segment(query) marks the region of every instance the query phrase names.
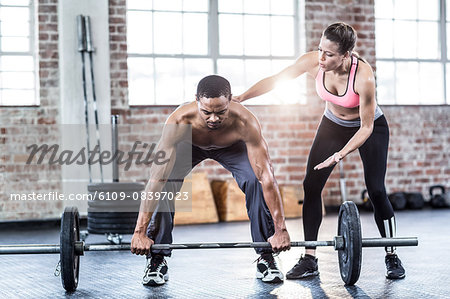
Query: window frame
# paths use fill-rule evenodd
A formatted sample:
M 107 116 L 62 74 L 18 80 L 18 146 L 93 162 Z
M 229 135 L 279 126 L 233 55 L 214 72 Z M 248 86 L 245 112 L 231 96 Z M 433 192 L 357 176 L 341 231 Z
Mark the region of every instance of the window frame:
M 20 103 L 6 104 L 4 100 L 0 96 L 0 108 L 19 107 L 40 107 L 39 82 L 39 66 L 38 57 L 39 53 L 38 48 L 36 44 L 36 37 L 38 29 L 39 28 L 37 22 L 38 18 L 36 16 L 36 1 L 32 0 L 28 0 L 28 6 L 16 5 L 4 5 L 0 4 L 0 8 L 3 7 L 27 7 L 29 10 L 29 51 L 25 52 L 14 52 L 10 51 L 6 52 L 1 50 L 1 38 L 2 36 L 0 32 L 0 57 L 5 56 L 17 56 L 32 57 L 33 63 L 34 82 L 34 86 L 32 89 L 34 92 L 34 99 L 33 103 L 27 104 Z M 5 88 L 0 87 L 0 92 Z M 29 89 L 16 89 L 19 90 L 31 90 Z M 2 71 L 1 66 L 0 67 L 0 71 Z M 1 25 L 1 19 L 0 21 L 0 27 Z
M 439 63 L 439 66 L 442 67 L 443 74 L 443 103 L 434 104 L 428 103 L 398 103 L 397 94 L 397 80 L 395 75 L 394 78 L 395 82 L 393 85 L 394 99 L 395 103 L 382 104 L 380 105 L 393 106 L 446 106 L 450 105 L 450 95 L 448 95 L 447 80 L 450 80 L 447 76 L 447 64 L 450 64 L 449 58 L 447 54 L 447 43 L 449 42 L 447 36 L 447 23 L 450 24 L 450 20 L 447 22 L 447 5 L 446 4 L 447 0 L 439 0 L 438 5 L 439 9 L 437 22 L 438 26 L 438 42 L 439 46 L 438 51 L 439 58 L 435 59 L 427 58 L 395 58 L 397 57 L 388 58 L 378 57 L 376 53 L 375 57 L 376 63 L 381 62 L 386 62 L 393 63 L 394 73 L 397 74 L 397 62 L 407 62 L 428 63 Z M 394 25 L 396 21 L 405 21 L 401 19 L 391 18 L 378 18 L 375 12 L 375 27 L 377 20 L 391 20 Z M 417 19 L 418 18 L 409 20 L 417 23 L 421 20 Z M 375 43 L 377 43 L 377 38 L 375 35 Z M 392 0 L 393 6 L 396 0 Z M 376 4 L 374 2 L 374 10 Z
M 153 96 L 154 102 L 151 104 L 136 104 L 130 103 L 130 98 L 128 98 L 128 103 L 130 107 L 176 106 L 180 103 L 158 103 L 156 95 L 157 75 L 155 64 L 155 59 L 160 58 L 191 59 L 207 59 L 212 61 L 212 70 L 214 74 L 218 74 L 218 60 L 229 59 L 233 59 L 245 61 L 248 60 L 257 60 L 266 59 L 270 61 L 275 60 L 290 60 L 294 61 L 305 47 L 304 44 L 305 41 L 301 37 L 304 31 L 300 26 L 303 11 L 302 6 L 305 0 L 291 0 L 293 3 L 293 31 L 294 37 L 293 48 L 293 55 L 285 56 L 263 55 L 224 55 L 220 54 L 219 17 L 221 13 L 219 13 L 219 0 L 209 0 L 207 13 L 208 21 L 207 45 L 208 49 L 207 54 L 203 55 L 193 54 L 168 54 L 150 53 L 146 54 L 138 53 L 131 53 L 127 51 L 127 58 L 151 58 L 153 61 L 154 74 L 153 85 Z M 242 12 L 236 13 L 230 13 L 224 12 L 223 14 L 247 15 L 268 16 L 280 16 L 280 14 L 259 14 Z M 126 11 L 135 11 L 158 12 L 175 12 L 168 10 L 164 10 L 150 9 L 146 10 L 140 9 L 129 9 L 127 6 Z M 200 13 L 199 11 L 174 11 L 179 13 Z M 154 50 L 154 36 L 152 32 L 152 46 Z M 185 99 L 186 97 L 186 92 L 183 83 L 183 93 Z M 185 83 L 185 76 L 183 80 Z

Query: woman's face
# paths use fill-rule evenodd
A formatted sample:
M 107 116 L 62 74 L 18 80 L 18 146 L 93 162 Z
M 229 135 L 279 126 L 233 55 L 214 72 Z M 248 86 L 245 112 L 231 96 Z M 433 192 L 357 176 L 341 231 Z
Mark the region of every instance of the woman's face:
M 348 57 L 348 52 L 342 56 L 338 50 L 340 45 L 327 39 L 326 37 L 322 36 L 318 49 L 318 54 L 319 67 L 324 71 L 330 71 L 335 70 L 341 66 L 344 60 Z

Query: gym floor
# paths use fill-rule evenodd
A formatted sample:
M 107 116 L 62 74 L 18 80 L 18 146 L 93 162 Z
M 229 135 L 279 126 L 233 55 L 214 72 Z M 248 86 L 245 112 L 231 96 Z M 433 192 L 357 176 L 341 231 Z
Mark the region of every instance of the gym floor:
M 406 279 L 395 281 L 385 279 L 384 248 L 364 248 L 361 276 L 355 286 L 345 287 L 340 277 L 336 252 L 331 247 L 318 249 L 320 276 L 304 280 L 288 280 L 280 284 L 266 284 L 255 278 L 256 255 L 253 249 L 178 250 L 168 259 L 170 280 L 164 285 L 159 287 L 145 287 L 141 283 L 146 258 L 132 255 L 128 252 L 87 252 L 81 257 L 80 276 L 78 288 L 75 293 L 66 293 L 61 284 L 61 279 L 53 274 L 60 255 L 0 255 L 0 298 L 84 298 L 88 297 L 103 298 L 275 298 L 447 298 L 450 293 L 450 256 L 448 252 L 450 245 L 450 210 L 397 211 L 398 236 L 418 236 L 420 246 L 399 248 L 397 251 L 406 269 Z M 239 241 L 250 241 L 249 223 L 245 222 L 201 225 L 179 226 L 174 229 L 174 243 L 190 242 Z M 59 228 L 2 230 L 0 238 L 2 244 L 39 243 L 59 244 Z M 337 232 L 337 215 L 331 212 L 323 218 L 319 240 L 331 240 Z M 294 248 L 279 255 L 279 263 L 285 274 L 295 263 L 303 249 Z M 372 213 L 361 212 L 363 237 L 378 237 Z M 292 240 L 302 240 L 301 219 L 289 219 L 287 223 Z M 105 236 L 90 234 L 86 243 L 106 242 Z M 125 235 L 124 241 L 129 242 L 132 235 Z

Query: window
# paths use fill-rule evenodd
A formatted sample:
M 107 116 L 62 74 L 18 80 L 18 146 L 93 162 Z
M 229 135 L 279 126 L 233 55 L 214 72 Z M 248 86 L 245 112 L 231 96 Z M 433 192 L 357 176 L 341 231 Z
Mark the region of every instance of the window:
M 377 97 L 380 104 L 409 104 L 413 105 L 428 104 L 449 104 L 450 83 L 447 47 L 447 34 L 450 22 L 450 1 L 442 0 L 375 0 L 376 38 Z
M 34 26 L 33 1 L 27 0 L 0 0 L 0 105 L 5 106 L 16 106 L 37 105 L 39 102 L 36 89 L 36 74 L 34 40 Z
M 150 1 L 128 0 L 127 6 L 128 76 L 130 105 L 174 105 L 194 100 L 197 82 L 205 76 L 213 73 L 221 75 L 231 81 L 233 94 L 239 94 L 262 77 L 275 73 L 293 62 L 300 50 L 298 0 L 156 0 Z M 266 96 L 252 102 L 259 104 L 274 103 L 300 103 L 304 97 L 304 79 L 299 79 L 284 84 Z

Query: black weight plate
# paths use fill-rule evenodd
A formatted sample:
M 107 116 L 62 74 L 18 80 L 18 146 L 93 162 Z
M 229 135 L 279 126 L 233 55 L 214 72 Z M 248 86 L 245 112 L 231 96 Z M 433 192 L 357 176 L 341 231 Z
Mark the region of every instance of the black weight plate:
M 407 193 L 406 195 L 407 203 L 407 207 L 410 209 L 422 209 L 424 206 L 424 198 L 422 194 L 417 192 L 413 192 L 415 193 Z
M 88 218 L 92 217 L 93 218 L 137 218 L 138 216 L 138 212 L 96 212 L 91 210 L 93 209 L 88 208 Z
M 339 266 L 342 280 L 344 281 L 346 285 L 354 285 L 359 278 L 360 274 L 362 258 L 362 242 L 361 227 L 359 215 L 356 205 L 352 202 L 347 201 L 342 204 L 340 208 L 338 220 L 338 236 L 342 236 L 344 239 L 344 249 L 338 251 Z
M 135 200 L 100 200 L 96 199 L 98 200 L 91 200 L 87 201 L 88 203 L 88 207 L 99 207 L 104 208 L 102 207 L 109 208 L 109 207 L 116 208 L 124 207 L 127 208 L 139 208 L 141 201 L 139 200 L 133 201 Z
M 88 229 L 98 230 L 107 229 L 111 230 L 112 231 L 118 229 L 135 229 L 136 223 L 115 224 L 102 224 L 94 223 L 90 222 L 89 224 L 88 222 Z
M 133 234 L 134 232 L 135 227 L 133 225 L 133 228 L 125 229 L 124 228 L 118 229 L 107 229 L 93 228 L 89 227 L 87 228 L 89 233 L 94 234 L 103 234 L 108 233 L 127 234 Z
M 96 223 L 92 223 L 92 222 L 87 225 L 88 230 L 101 230 L 114 231 L 119 229 L 122 230 L 122 229 L 127 230 L 134 230 L 136 226 L 136 222 L 134 223 L 111 224 Z
M 139 205 L 133 206 L 126 205 L 122 206 L 117 206 L 111 205 L 113 206 L 105 206 L 97 207 L 99 206 L 93 207 L 88 207 L 88 213 L 91 212 L 108 214 L 113 213 L 122 214 L 127 213 L 131 214 L 140 212 L 139 211 Z
M 143 191 L 145 187 L 144 183 L 134 182 L 127 182 L 129 183 L 123 182 L 113 182 L 111 183 L 101 183 L 89 184 L 88 187 L 88 191 L 93 192 L 97 191 L 100 192 L 117 192 L 138 191 Z
M 89 223 L 96 224 L 136 224 L 137 218 L 99 218 L 92 217 L 88 218 L 88 225 Z
M 75 291 L 78 285 L 80 256 L 75 254 L 75 241 L 80 241 L 79 220 L 79 214 L 76 207 L 66 207 L 62 216 L 61 222 L 60 243 L 60 260 L 62 284 L 65 290 L 71 292 Z

